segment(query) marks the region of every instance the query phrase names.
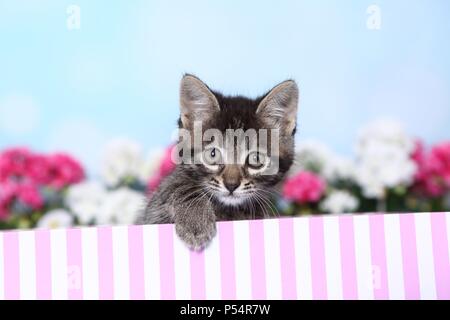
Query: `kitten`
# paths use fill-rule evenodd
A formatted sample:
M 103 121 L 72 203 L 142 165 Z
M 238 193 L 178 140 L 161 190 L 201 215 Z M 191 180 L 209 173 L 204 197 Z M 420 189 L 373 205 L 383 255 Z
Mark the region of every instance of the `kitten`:
M 215 222 L 219 220 L 228 220 L 249 219 L 267 216 L 273 209 L 270 199 L 279 183 L 292 165 L 294 153 L 294 139 L 298 99 L 298 89 L 296 83 L 291 80 L 283 82 L 259 98 L 251 99 L 239 96 L 228 97 L 211 90 L 199 79 L 192 75 L 186 75 L 181 79 L 180 94 L 180 116 L 179 121 L 180 139 L 175 153 L 179 162 L 172 174 L 165 178 L 159 187 L 150 197 L 145 211 L 138 219 L 138 224 L 175 223 L 176 233 L 191 249 L 198 250 L 203 249 L 216 234 Z M 196 144 L 194 136 L 199 132 L 208 137 Z M 257 134 L 234 136 L 228 133 L 251 131 Z

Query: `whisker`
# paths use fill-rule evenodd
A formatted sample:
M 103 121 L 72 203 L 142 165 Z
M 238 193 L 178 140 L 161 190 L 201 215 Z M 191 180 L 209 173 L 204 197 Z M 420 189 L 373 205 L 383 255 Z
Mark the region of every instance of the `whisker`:
M 261 200 L 262 201 L 270 208 L 272 212 L 274 217 L 279 216 L 279 214 L 278 210 L 276 206 L 270 199 L 265 197 L 264 194 L 263 194 L 259 192 L 266 191 L 266 190 L 261 189 L 257 189 L 257 190 L 255 193 Z M 275 207 L 276 213 L 274 210 Z

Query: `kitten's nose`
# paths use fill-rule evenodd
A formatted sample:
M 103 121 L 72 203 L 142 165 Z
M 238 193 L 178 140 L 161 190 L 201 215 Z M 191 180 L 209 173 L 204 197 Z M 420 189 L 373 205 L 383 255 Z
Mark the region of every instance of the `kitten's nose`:
M 240 183 L 239 181 L 232 181 L 228 182 L 224 182 L 225 187 L 229 190 L 230 194 L 239 187 Z

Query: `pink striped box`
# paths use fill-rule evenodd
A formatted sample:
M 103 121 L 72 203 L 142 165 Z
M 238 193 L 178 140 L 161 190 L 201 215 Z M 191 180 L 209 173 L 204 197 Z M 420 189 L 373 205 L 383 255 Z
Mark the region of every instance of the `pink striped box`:
M 177 239 L 172 225 L 129 226 L 27 231 L 10 231 L 0 233 L 0 299 L 7 299 L 401 299 L 450 299 L 450 277 L 449 246 L 450 213 L 420 213 L 416 214 L 352 215 L 274 219 L 255 221 L 222 222 L 218 224 L 218 235 L 207 249 L 200 253 L 190 251 Z

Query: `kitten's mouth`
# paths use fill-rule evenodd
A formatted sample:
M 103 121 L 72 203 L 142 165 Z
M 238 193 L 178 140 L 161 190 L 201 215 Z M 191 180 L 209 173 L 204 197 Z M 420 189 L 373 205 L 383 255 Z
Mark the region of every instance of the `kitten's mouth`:
M 241 204 L 244 203 L 247 197 L 242 195 L 234 194 L 233 193 L 231 194 L 224 195 L 222 194 L 217 197 L 220 202 L 226 205 L 232 206 L 236 206 Z

